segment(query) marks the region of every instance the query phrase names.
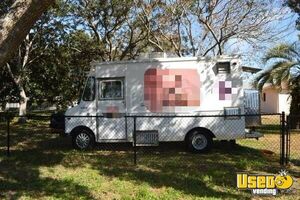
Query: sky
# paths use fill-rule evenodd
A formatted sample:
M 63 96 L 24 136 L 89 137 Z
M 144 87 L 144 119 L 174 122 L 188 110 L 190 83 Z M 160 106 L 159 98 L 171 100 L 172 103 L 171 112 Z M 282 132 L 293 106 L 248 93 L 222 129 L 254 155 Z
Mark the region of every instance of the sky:
M 268 65 L 262 62 L 262 59 L 267 50 L 281 43 L 286 43 L 290 44 L 300 40 L 299 39 L 300 31 L 297 30 L 295 24 L 296 20 L 298 16 L 294 13 L 289 10 L 287 15 L 284 20 L 280 20 L 276 21 L 273 25 L 273 28 L 278 28 L 287 27 L 287 30 L 286 30 L 280 35 L 278 39 L 271 43 L 266 43 L 262 46 L 265 47 L 259 51 L 255 51 L 253 52 L 247 44 L 244 44 L 243 48 L 239 49 L 241 50 L 242 58 L 242 65 L 244 65 L 259 68 L 264 68 L 268 67 Z

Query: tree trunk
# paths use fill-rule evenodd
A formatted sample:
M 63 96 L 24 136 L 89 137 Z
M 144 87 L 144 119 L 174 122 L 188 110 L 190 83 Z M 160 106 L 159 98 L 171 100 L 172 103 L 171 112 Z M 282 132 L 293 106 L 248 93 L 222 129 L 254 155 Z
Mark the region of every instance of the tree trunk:
M 19 115 L 22 116 L 26 115 L 26 111 L 28 98 L 27 97 L 24 89 L 21 85 L 20 90 L 20 104 Z
M 21 86 L 19 87 L 20 91 L 20 103 L 19 114 L 20 118 L 19 119 L 19 123 L 25 123 L 26 121 L 26 116 L 25 118 L 27 107 L 27 103 L 28 99 L 27 97 L 23 86 Z
M 296 80 L 293 84 L 293 88 L 291 91 L 291 99 L 292 97 L 290 108 L 290 128 L 294 129 L 299 128 L 300 128 L 300 83 Z
M 4 65 L 10 58 L 15 51 L 24 39 L 28 33 L 30 29 L 42 14 L 42 13 L 46 11 L 49 6 L 55 2 L 55 0 L 16 0 L 9 10 L 9 12 L 3 16 L 0 20 L 0 67 L 4 66 Z

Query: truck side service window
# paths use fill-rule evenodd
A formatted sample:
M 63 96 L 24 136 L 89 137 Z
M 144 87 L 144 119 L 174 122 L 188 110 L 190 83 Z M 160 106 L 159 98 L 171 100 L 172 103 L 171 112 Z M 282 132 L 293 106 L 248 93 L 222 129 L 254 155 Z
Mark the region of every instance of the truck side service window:
M 93 77 L 89 77 L 87 80 L 83 95 L 83 98 L 81 98 L 85 101 L 93 101 L 95 98 L 95 78 Z
M 109 100 L 116 99 L 123 99 L 124 95 L 123 94 L 123 80 L 119 79 L 114 79 L 116 80 L 104 80 L 100 81 L 99 90 L 100 88 L 100 99 L 105 100 L 111 99 Z
M 241 117 L 239 116 L 235 116 L 236 115 L 240 115 L 241 113 L 241 111 L 239 107 L 225 107 L 224 110 L 225 119 L 238 119 Z M 232 114 L 233 116 L 231 116 Z
M 217 73 L 220 74 L 227 74 L 225 73 L 229 74 L 230 72 L 230 62 L 218 62 L 217 65 Z

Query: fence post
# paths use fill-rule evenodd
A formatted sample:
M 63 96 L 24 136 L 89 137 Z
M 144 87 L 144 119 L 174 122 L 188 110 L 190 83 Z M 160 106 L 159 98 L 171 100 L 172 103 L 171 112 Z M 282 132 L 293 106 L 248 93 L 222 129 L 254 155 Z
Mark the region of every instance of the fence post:
M 282 112 L 281 117 L 281 153 L 280 164 L 283 165 L 284 165 L 285 161 L 285 112 Z
M 286 144 L 285 142 L 286 147 L 285 152 L 286 150 L 285 155 L 285 164 L 286 166 L 289 162 L 290 150 L 290 122 L 289 124 L 290 120 L 290 116 L 289 115 L 285 118 L 287 118 L 286 123 L 286 130 L 285 128 L 286 136 Z
M 7 128 L 7 155 L 9 158 L 10 154 L 10 117 L 8 111 L 6 114 Z
M 134 163 L 136 166 L 137 162 L 137 158 L 136 143 L 136 117 L 135 115 L 133 119 L 134 121 L 134 128 L 133 133 L 134 147 L 133 145 L 134 151 Z

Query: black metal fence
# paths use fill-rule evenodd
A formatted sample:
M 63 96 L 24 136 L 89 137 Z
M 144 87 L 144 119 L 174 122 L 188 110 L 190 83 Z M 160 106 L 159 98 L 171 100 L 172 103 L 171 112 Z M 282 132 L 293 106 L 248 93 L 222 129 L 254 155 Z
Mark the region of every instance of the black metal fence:
M 72 149 L 72 144 L 79 149 L 84 148 L 85 142 L 93 145 L 95 140 L 94 151 L 99 151 L 113 156 L 116 152 L 120 153 L 135 164 L 154 162 L 158 160 L 182 162 L 189 160 L 205 163 L 228 164 L 235 161 L 237 168 L 242 165 L 258 165 L 262 167 L 271 166 L 270 163 L 284 165 L 290 162 L 299 165 L 300 145 L 299 116 L 290 116 L 285 120 L 285 114 L 235 115 L 226 116 L 222 115 L 151 115 L 117 115 L 93 116 L 71 116 L 63 117 L 55 123 L 57 129 L 49 128 L 50 124 L 54 124 L 52 116 L 38 115 L 26 115 L 27 123 L 19 123 L 19 116 L 9 113 L 1 113 L 0 118 L 0 150 L 2 155 L 13 156 L 14 152 L 41 151 L 68 151 Z M 88 133 L 92 138 L 85 138 L 85 134 L 81 134 L 82 140 L 75 140 L 80 133 Z M 63 137 L 65 130 L 71 137 Z
M 300 166 L 300 115 L 290 115 L 287 117 L 286 126 L 286 132 L 285 136 L 286 142 L 286 152 L 285 150 L 286 156 L 285 154 L 287 164 L 289 163 Z

